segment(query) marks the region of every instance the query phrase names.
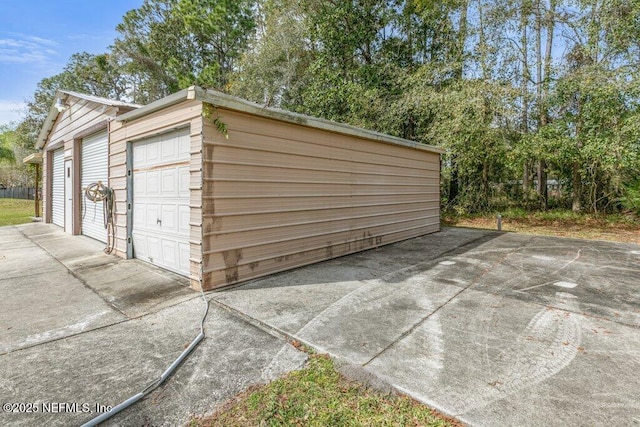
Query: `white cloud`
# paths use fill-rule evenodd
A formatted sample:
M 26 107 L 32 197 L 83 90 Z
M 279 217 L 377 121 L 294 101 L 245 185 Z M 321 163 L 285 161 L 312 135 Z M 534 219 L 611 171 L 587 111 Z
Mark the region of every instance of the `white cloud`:
M 21 116 L 21 110 L 26 106 L 25 103 L 11 100 L 0 100 L 0 125 L 8 124 L 13 121 L 18 121 Z
M 0 38 L 0 63 L 17 64 L 42 64 L 47 62 L 52 57 L 59 53 L 54 48 L 59 44 L 52 40 L 29 35 L 17 33 L 11 33 L 10 37 Z

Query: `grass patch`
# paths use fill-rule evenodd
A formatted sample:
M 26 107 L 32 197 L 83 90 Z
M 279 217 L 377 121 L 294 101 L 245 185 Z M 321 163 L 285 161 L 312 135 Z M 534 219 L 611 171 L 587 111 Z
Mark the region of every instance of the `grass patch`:
M 34 214 L 34 200 L 28 200 L 4 198 L 0 198 L 0 226 L 15 225 L 31 222 Z
M 336 371 L 332 360 L 326 355 L 311 354 L 306 367 L 299 371 L 294 371 L 266 385 L 257 386 L 238 396 L 210 417 L 192 419 L 189 425 L 193 427 L 216 426 L 280 426 L 284 425 L 307 426 L 394 426 L 400 425 L 413 426 L 462 426 L 458 421 L 443 416 L 409 397 L 397 395 L 386 395 L 349 380 Z
M 502 216 L 503 231 L 587 239 L 623 242 L 640 244 L 640 218 L 632 214 L 618 214 L 596 215 L 580 213 L 575 213 L 569 210 L 552 210 L 536 212 L 529 212 L 522 209 L 509 209 L 504 211 L 478 215 L 459 216 L 447 215 L 443 217 L 443 225 L 496 230 L 496 217 L 499 212 Z

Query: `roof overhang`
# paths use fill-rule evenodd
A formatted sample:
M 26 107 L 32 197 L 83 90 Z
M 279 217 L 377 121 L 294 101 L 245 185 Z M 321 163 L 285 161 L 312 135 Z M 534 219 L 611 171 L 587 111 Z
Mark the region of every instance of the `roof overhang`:
M 36 143 L 36 149 L 42 149 L 47 141 L 48 138 L 59 115 L 61 114 L 56 107 L 56 101 L 59 100 L 64 104 L 70 96 L 83 100 L 111 107 L 117 107 L 119 111 L 127 112 L 141 107 L 140 105 L 94 96 L 71 91 L 61 90 L 57 90 L 54 98 L 54 102 L 51 106 L 48 114 L 37 138 Z
M 169 96 L 132 111 L 118 116 L 115 120 L 122 122 L 133 121 L 173 105 L 189 100 L 198 100 L 222 108 L 309 127 L 352 136 L 374 140 L 384 143 L 402 146 L 440 154 L 445 152 L 442 148 L 429 145 L 353 126 L 266 106 L 262 105 L 213 90 L 206 90 L 197 86 L 192 86 Z
M 23 164 L 42 164 L 43 160 L 43 154 L 41 153 L 33 153 L 23 159 Z

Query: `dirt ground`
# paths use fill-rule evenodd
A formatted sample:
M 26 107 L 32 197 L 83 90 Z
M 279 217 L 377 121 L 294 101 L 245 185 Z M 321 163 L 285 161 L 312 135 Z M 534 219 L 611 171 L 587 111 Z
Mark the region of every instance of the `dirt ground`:
M 516 219 L 502 218 L 502 231 L 562 237 L 566 237 L 640 244 L 640 225 L 631 223 L 612 223 L 601 220 L 589 219 L 579 222 L 572 220 L 553 220 L 555 221 L 532 219 Z M 477 218 L 447 218 L 443 221 L 444 225 L 449 226 L 496 230 L 497 226 L 497 221 L 495 217 L 479 217 Z

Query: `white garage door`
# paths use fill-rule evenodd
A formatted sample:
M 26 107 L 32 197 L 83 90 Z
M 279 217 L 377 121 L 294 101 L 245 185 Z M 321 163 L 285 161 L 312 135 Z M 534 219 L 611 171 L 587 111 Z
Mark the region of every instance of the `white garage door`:
M 52 161 L 52 192 L 51 196 L 52 210 L 52 222 L 60 227 L 64 227 L 65 223 L 64 219 L 65 205 L 65 194 L 64 165 L 64 149 L 61 148 L 53 152 Z
M 190 144 L 188 130 L 182 130 L 141 141 L 133 144 L 133 223 L 132 232 L 134 256 L 143 260 L 184 275 L 189 275 L 189 219 L 190 215 L 189 202 L 189 172 Z
M 83 190 L 82 199 L 82 234 L 89 236 L 102 242 L 106 242 L 107 235 L 104 224 L 104 207 L 103 202 L 95 202 L 91 201 L 84 196 L 84 189 L 88 186 L 94 183 L 101 182 L 106 186 L 108 185 L 108 140 L 106 132 L 102 132 L 83 139 L 81 147 L 81 187 Z

